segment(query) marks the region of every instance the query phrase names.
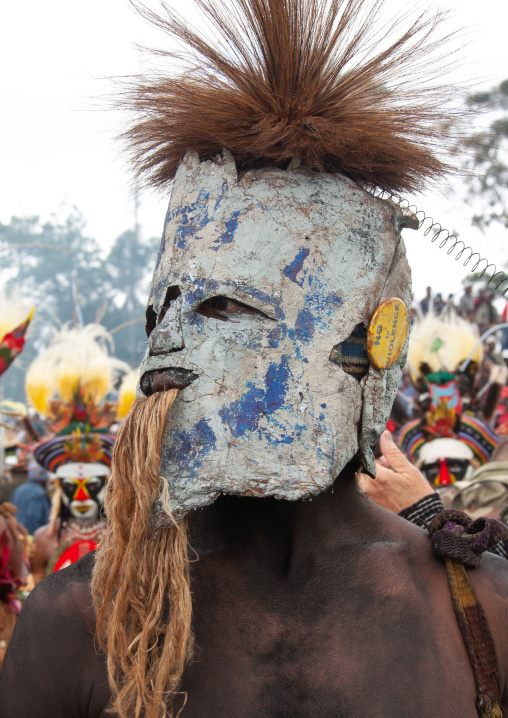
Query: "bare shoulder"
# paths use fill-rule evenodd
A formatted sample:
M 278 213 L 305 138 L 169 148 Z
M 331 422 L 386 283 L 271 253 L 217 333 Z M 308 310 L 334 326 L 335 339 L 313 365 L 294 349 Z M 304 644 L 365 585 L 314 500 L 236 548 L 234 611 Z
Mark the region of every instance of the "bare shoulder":
M 482 563 L 480 567 L 476 569 L 472 569 L 468 572 L 471 582 L 477 593 L 478 597 L 494 604 L 501 602 L 508 607 L 508 561 L 494 554 L 488 552 L 484 554 Z M 508 621 L 508 614 L 506 618 Z
M 508 633 L 508 560 L 486 551 L 480 567 L 467 570 L 467 575 L 483 609 L 494 641 L 498 661 L 500 694 L 503 698 L 503 708 L 508 712 L 508 643 L 505 638 Z M 402 525 L 390 522 L 407 551 L 408 563 L 418 567 L 418 574 L 433 587 L 433 595 L 436 599 L 435 608 L 442 612 L 453 605 L 447 579 L 443 581 L 439 579 L 446 576 L 444 562 L 434 557 L 428 532 L 402 519 Z M 393 519 L 399 522 L 400 518 L 394 515 Z
M 430 538 L 427 530 L 423 527 L 418 526 L 395 514 L 385 509 L 366 498 L 367 505 L 371 513 L 370 520 L 365 525 L 369 525 L 372 536 L 376 539 L 383 539 L 392 545 L 394 549 L 403 551 L 403 555 L 411 561 L 416 561 L 420 564 L 427 562 L 429 566 L 433 564 Z
M 455 644 L 457 650 L 463 643 L 454 610 L 444 562 L 433 555 L 430 538 L 427 531 L 379 508 L 375 511 L 377 524 L 391 548 L 384 557 L 383 574 L 388 574 L 392 583 L 403 586 L 405 579 L 410 581 L 410 588 L 405 595 L 406 599 L 420 590 L 426 592 L 429 606 L 436 621 L 443 620 L 443 629 L 440 635 L 450 637 L 450 630 L 455 627 L 459 643 Z M 503 701 L 503 709 L 508 716 L 508 643 L 505 638 L 508 633 L 508 560 L 488 552 L 483 555 L 482 565 L 475 569 L 468 569 L 467 574 L 485 614 L 494 642 L 498 661 L 500 694 Z M 388 584 L 384 590 L 394 590 Z M 466 653 L 463 657 L 468 661 Z M 387 566 L 392 570 L 387 572 Z
M 97 677 L 101 674 L 103 659 L 96 649 L 94 635 L 94 613 L 90 589 L 90 583 L 94 559 L 91 553 L 77 563 L 42 580 L 29 596 L 19 616 L 0 674 L 0 715 L 8 715 L 12 718 L 25 717 L 49 718 L 55 715 L 75 716 L 94 715 L 82 708 L 89 705 Z M 75 703 L 79 695 L 79 706 Z
M 55 532 L 49 524 L 39 527 L 34 534 L 34 542 L 35 550 L 41 554 L 45 554 L 49 552 L 49 558 L 57 546 L 58 542 L 57 537 Z
M 36 530 L 34 534 L 34 540 L 40 539 L 41 540 L 47 539 L 52 534 L 50 526 L 50 524 L 48 523 L 42 526 L 41 526 L 37 529 Z

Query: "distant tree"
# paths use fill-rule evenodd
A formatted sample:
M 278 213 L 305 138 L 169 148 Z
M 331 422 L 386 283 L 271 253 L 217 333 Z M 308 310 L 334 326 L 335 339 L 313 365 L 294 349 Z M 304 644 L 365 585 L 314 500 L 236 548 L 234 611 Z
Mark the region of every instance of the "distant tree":
M 467 189 L 467 199 L 475 212 L 471 223 L 483 230 L 495 221 L 508 228 L 508 79 L 498 86 L 487 92 L 473 94 L 468 99 L 468 107 L 480 112 L 479 127 L 473 122 L 473 127 L 464 140 L 465 146 L 469 153 L 470 158 L 465 165 L 471 172 L 466 179 Z
M 153 239 L 147 242 L 140 242 L 135 231 L 129 230 L 118 237 L 111 249 L 106 260 L 107 270 L 109 277 L 109 304 L 103 321 L 109 330 L 115 331 L 115 342 L 117 354 L 133 365 L 138 364 L 146 346 L 146 337 L 144 333 L 144 321 L 134 323 L 136 319 L 144 318 L 151 276 L 158 247 L 158 240 Z
M 6 395 L 20 400 L 24 400 L 24 372 L 32 359 L 49 342 L 53 329 L 69 322 L 77 324 L 99 321 L 114 334 L 116 356 L 134 366 L 140 363 L 146 344 L 143 319 L 151 272 L 155 261 L 158 242 L 154 240 L 141 241 L 138 232 L 126 231 L 115 241 L 106 257 L 97 242 L 84 234 L 84 221 L 77 211 L 72 211 L 66 219 L 43 223 L 36 217 L 13 218 L 9 224 L 0 224 L 0 282 L 6 286 L 7 292 L 16 291 L 30 304 L 35 304 L 36 312 L 26 349 L 0 381 Z
M 57 324 L 80 319 L 74 315 L 78 302 L 84 323 L 93 322 L 103 299 L 104 261 L 97 243 L 83 234 L 84 223 L 79 214 L 73 212 L 62 222 L 41 224 L 37 217 L 13 218 L 8 226 L 0 224 L 0 249 L 4 274 L 8 277 L 7 288 L 17 291 L 39 307 L 47 315 L 46 322 L 52 317 Z

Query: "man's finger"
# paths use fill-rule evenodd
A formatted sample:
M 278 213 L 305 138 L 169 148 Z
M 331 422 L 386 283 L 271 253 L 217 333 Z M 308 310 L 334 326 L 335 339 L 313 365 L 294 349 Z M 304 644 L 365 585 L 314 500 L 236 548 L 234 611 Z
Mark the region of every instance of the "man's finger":
M 376 464 L 376 477 L 375 481 L 379 483 L 383 482 L 393 483 L 395 479 L 395 481 L 400 480 L 401 475 L 404 479 L 403 474 L 399 475 L 394 471 L 390 468 L 386 468 L 379 464 Z
M 399 449 L 393 440 L 390 431 L 384 431 L 380 438 L 380 445 L 381 451 L 390 466 L 396 471 L 402 473 L 406 473 L 413 468 L 412 464 L 409 462 Z
M 372 478 L 367 475 L 362 473 L 358 478 L 358 484 L 363 491 L 367 494 L 369 494 L 369 490 L 372 491 L 375 486 L 375 482 Z

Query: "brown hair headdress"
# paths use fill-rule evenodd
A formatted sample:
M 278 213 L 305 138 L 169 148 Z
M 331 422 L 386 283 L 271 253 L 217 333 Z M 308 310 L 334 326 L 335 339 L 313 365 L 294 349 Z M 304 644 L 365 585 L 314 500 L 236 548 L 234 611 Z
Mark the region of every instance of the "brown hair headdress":
M 442 78 L 450 64 L 450 54 L 440 53 L 444 39 L 435 33 L 443 14 L 432 16 L 423 13 L 411 21 L 406 13 L 387 23 L 383 21 L 384 0 L 230 0 L 229 4 L 207 0 L 194 1 L 211 26 L 212 40 L 203 38 L 163 3 L 164 18 L 135 0 L 131 2 L 145 18 L 187 46 L 192 52 L 182 55 L 158 50 L 158 54 L 184 60 L 180 75 L 141 77 L 121 100 L 124 107 L 135 112 L 138 119 L 125 134 L 137 171 L 147 183 L 162 188 L 172 179 L 183 155 L 189 150 L 197 151 L 201 159 L 210 159 L 225 148 L 231 152 L 240 171 L 270 164 L 284 168 L 294 156 L 313 170 L 342 173 L 360 184 L 397 192 L 418 190 L 450 169 L 443 159 L 446 149 L 446 119 L 450 119 L 450 99 L 455 93 L 442 86 Z

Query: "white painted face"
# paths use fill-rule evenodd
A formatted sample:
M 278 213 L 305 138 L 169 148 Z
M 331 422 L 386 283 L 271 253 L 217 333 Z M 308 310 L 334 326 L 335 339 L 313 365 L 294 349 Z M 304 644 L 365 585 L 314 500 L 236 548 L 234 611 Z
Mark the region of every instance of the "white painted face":
M 178 396 L 170 412 L 160 472 L 169 482 L 172 512 L 178 517 L 193 508 L 211 503 L 221 493 L 299 499 L 323 492 L 358 451 L 367 470 L 374 471 L 371 447 L 386 425 L 404 356 L 390 370 L 380 371 L 371 366 L 359 381 L 331 360 L 342 353 L 337 349 L 360 324 L 365 329 L 381 300 L 394 296 L 408 301 L 410 277 L 400 232 L 407 222 L 395 204 L 374 198 L 343 177 L 330 174 L 271 169 L 247 172 L 238 183 L 234 160 L 226 153 L 217 161 L 200 163 L 196 153 L 186 155 L 176 175 L 147 316 L 154 326 L 141 372 L 144 388 L 151 372 L 180 367 L 198 376 Z M 347 351 L 365 353 L 365 342 L 356 339 L 341 346 Z
M 87 523 L 97 520 L 104 500 L 106 478 L 109 473 L 108 467 L 99 463 L 78 463 L 72 462 L 57 468 L 56 475 L 60 478 L 62 487 L 62 501 L 68 508 L 73 517 Z

